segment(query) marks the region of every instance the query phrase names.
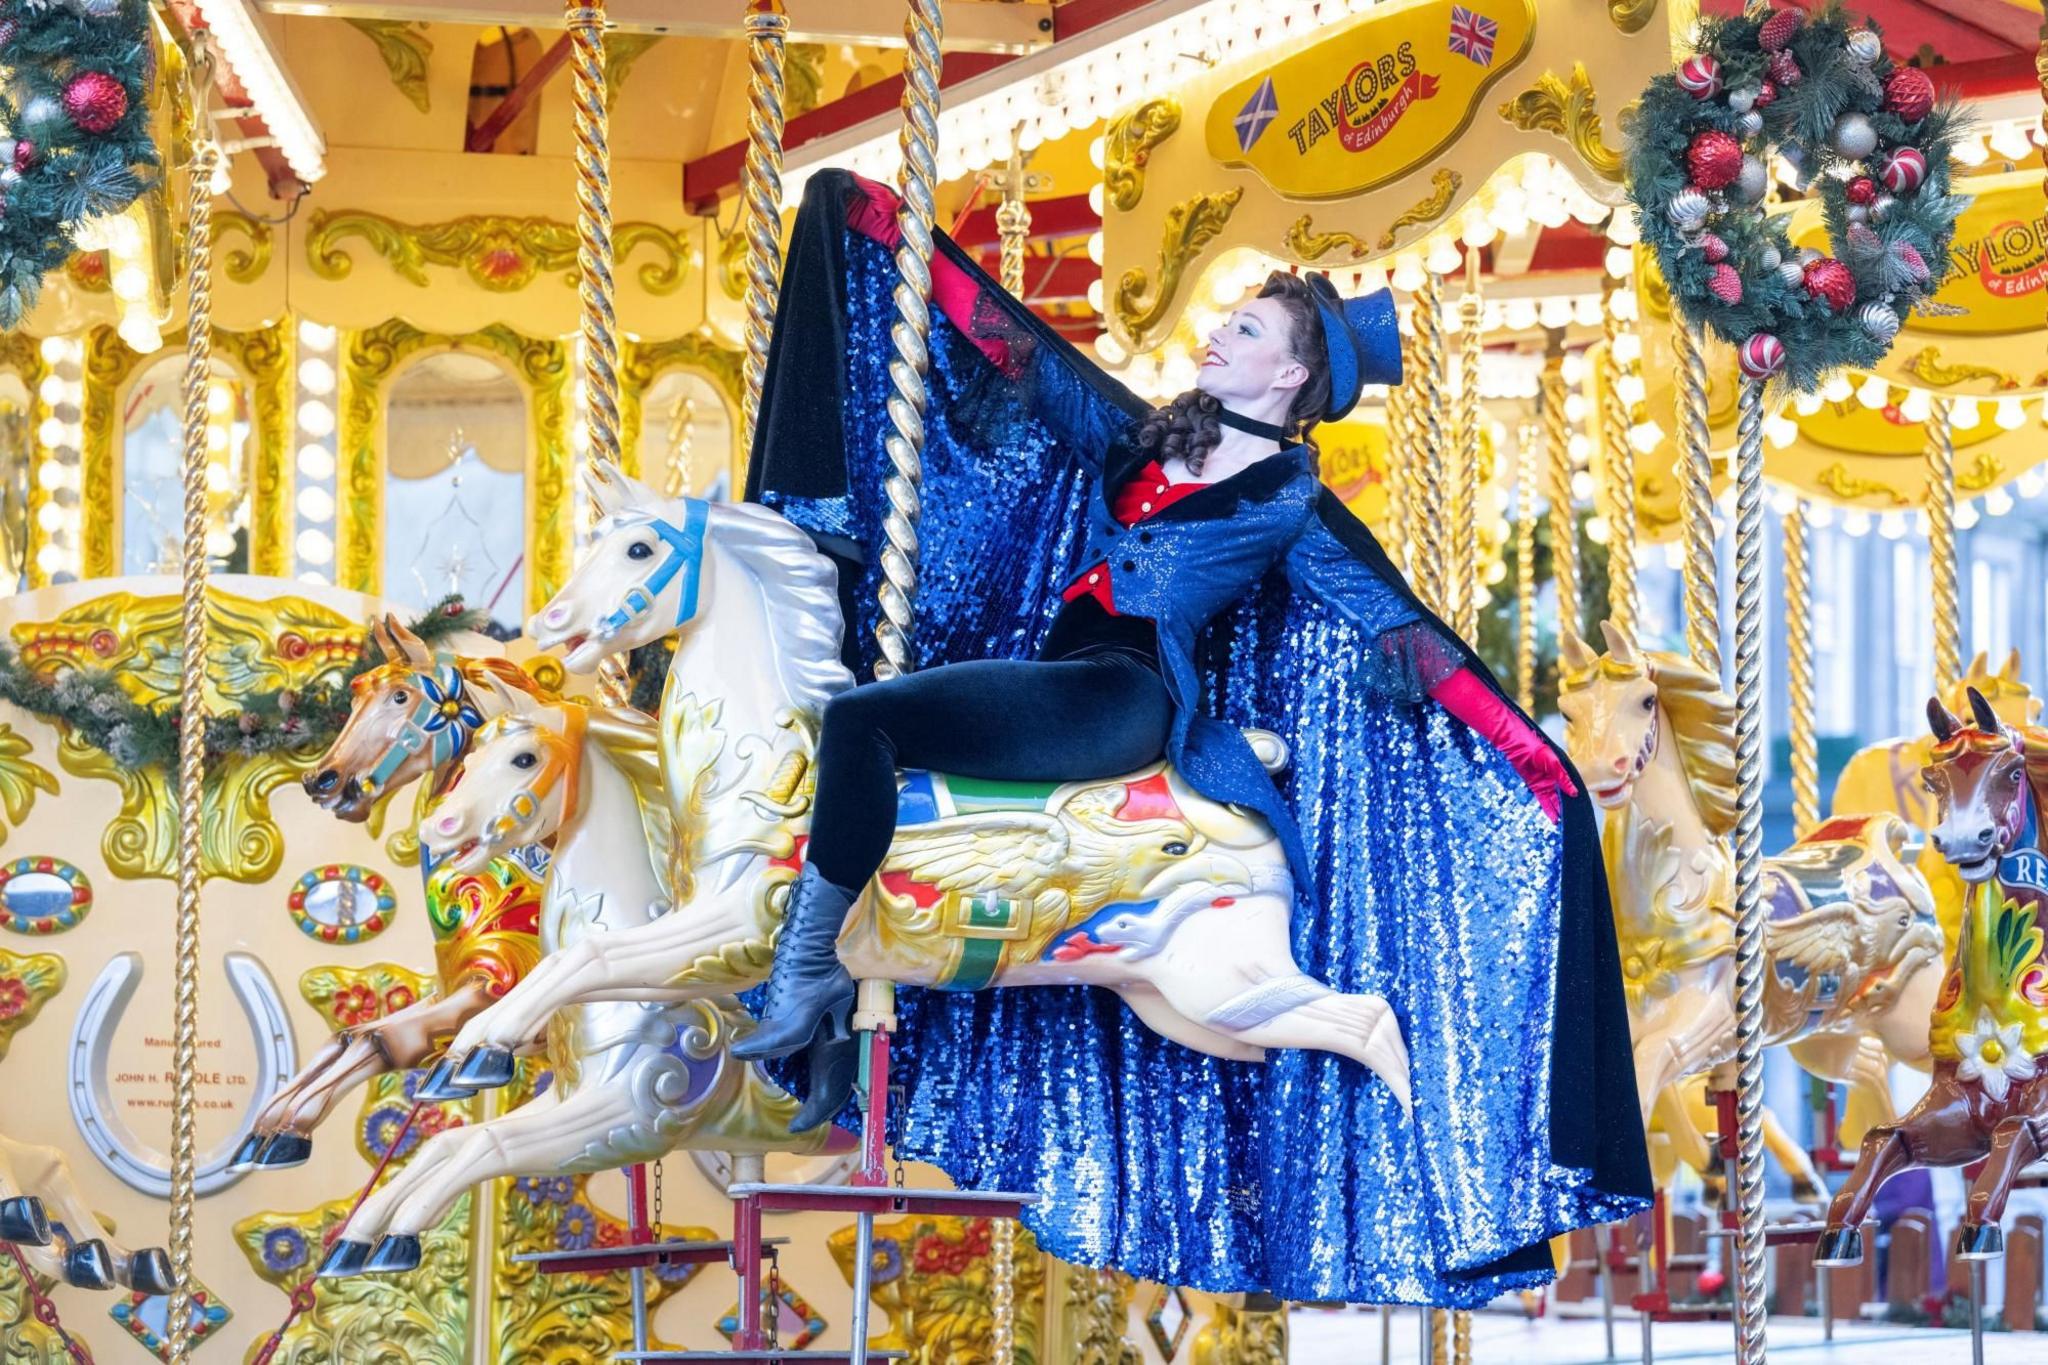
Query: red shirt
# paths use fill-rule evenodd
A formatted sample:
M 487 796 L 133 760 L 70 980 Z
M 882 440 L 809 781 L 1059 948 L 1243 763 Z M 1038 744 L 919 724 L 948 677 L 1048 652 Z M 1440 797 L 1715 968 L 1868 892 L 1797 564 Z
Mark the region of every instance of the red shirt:
M 1160 464 L 1154 459 L 1135 472 L 1112 497 L 1112 514 L 1127 528 L 1149 519 L 1174 502 L 1209 485 L 1202 482 L 1170 483 Z M 1092 597 L 1110 615 L 1118 614 L 1114 604 L 1109 564 L 1105 559 L 1084 569 L 1063 592 L 1063 601 L 1071 602 L 1083 596 Z

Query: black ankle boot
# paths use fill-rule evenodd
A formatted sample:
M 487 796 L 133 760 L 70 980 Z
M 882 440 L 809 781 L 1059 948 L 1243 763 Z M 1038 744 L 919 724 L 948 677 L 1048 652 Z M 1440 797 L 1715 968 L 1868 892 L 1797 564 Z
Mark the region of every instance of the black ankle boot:
M 812 865 L 806 864 L 790 894 L 786 914 L 777 942 L 765 1007 L 756 1030 L 731 1048 L 731 1055 L 744 1061 L 785 1056 L 809 1044 L 830 1024 L 843 1029 L 856 993 L 855 984 L 838 959 L 835 944 L 855 896 L 829 882 Z

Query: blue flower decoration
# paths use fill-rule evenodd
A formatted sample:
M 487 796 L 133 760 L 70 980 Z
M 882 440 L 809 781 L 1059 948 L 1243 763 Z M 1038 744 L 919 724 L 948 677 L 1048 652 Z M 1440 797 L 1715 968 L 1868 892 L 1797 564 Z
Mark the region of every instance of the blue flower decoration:
M 568 1204 L 574 1194 L 574 1179 L 566 1176 L 546 1177 L 519 1177 L 514 1182 L 514 1189 L 534 1205 L 551 1204 Z
M 421 728 L 430 735 L 451 725 L 456 726 L 457 743 L 482 725 L 482 715 L 468 699 L 459 672 L 451 665 L 445 665 L 432 674 L 418 674 L 418 681 L 427 703 Z
M 273 1273 L 280 1274 L 295 1269 L 305 1264 L 308 1258 L 307 1244 L 301 1233 L 293 1227 L 274 1228 L 265 1235 L 262 1245 L 262 1256 L 265 1267 Z
M 361 1134 L 363 1146 L 374 1160 L 382 1161 L 405 1124 L 408 1109 L 394 1105 L 383 1105 L 371 1111 L 364 1117 Z M 422 1139 L 416 1127 L 406 1131 L 404 1141 L 399 1144 L 396 1159 L 409 1153 Z
M 581 1204 L 570 1204 L 564 1211 L 556 1228 L 556 1240 L 558 1248 L 564 1250 L 582 1250 L 594 1245 L 597 1229 L 597 1220 L 591 1209 Z
M 872 1283 L 879 1285 L 891 1283 L 901 1276 L 903 1266 L 902 1247 L 900 1242 L 893 1238 L 876 1238 L 874 1242 L 874 1268 L 872 1274 Z

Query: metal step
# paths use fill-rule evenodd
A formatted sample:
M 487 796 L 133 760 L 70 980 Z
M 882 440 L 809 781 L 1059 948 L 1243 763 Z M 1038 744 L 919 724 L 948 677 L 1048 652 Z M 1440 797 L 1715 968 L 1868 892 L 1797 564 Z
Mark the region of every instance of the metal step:
M 762 1210 L 798 1210 L 882 1215 L 903 1214 L 971 1215 L 979 1213 L 997 1217 L 1014 1217 L 1038 1200 L 1037 1194 L 1028 1192 L 917 1189 L 893 1186 L 821 1185 L 766 1183 L 740 1183 L 729 1186 L 728 1193 L 733 1200 L 753 1199 Z
M 663 1265 L 710 1264 L 730 1262 L 734 1246 L 733 1241 L 690 1241 L 672 1240 L 614 1247 L 518 1254 L 511 1257 L 512 1262 L 535 1265 L 541 1274 L 602 1273 Z M 789 1238 L 763 1239 L 763 1248 L 787 1245 Z

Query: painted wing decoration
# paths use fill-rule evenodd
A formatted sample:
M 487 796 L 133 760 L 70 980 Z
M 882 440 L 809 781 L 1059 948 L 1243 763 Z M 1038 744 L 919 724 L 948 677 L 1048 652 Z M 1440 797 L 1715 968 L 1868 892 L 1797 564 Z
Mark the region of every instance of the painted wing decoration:
M 1846 974 L 1857 961 L 1869 961 L 1874 954 L 1876 918 L 1861 912 L 1853 902 L 1840 902 L 1767 926 L 1768 956 L 1775 962 L 1797 966 L 1811 972 Z
M 992 892 L 1020 898 L 1032 895 L 1063 870 L 1071 847 L 1068 831 L 1058 816 L 1031 812 L 996 812 L 952 817 L 928 824 L 899 827 L 883 870 L 947 891 Z

